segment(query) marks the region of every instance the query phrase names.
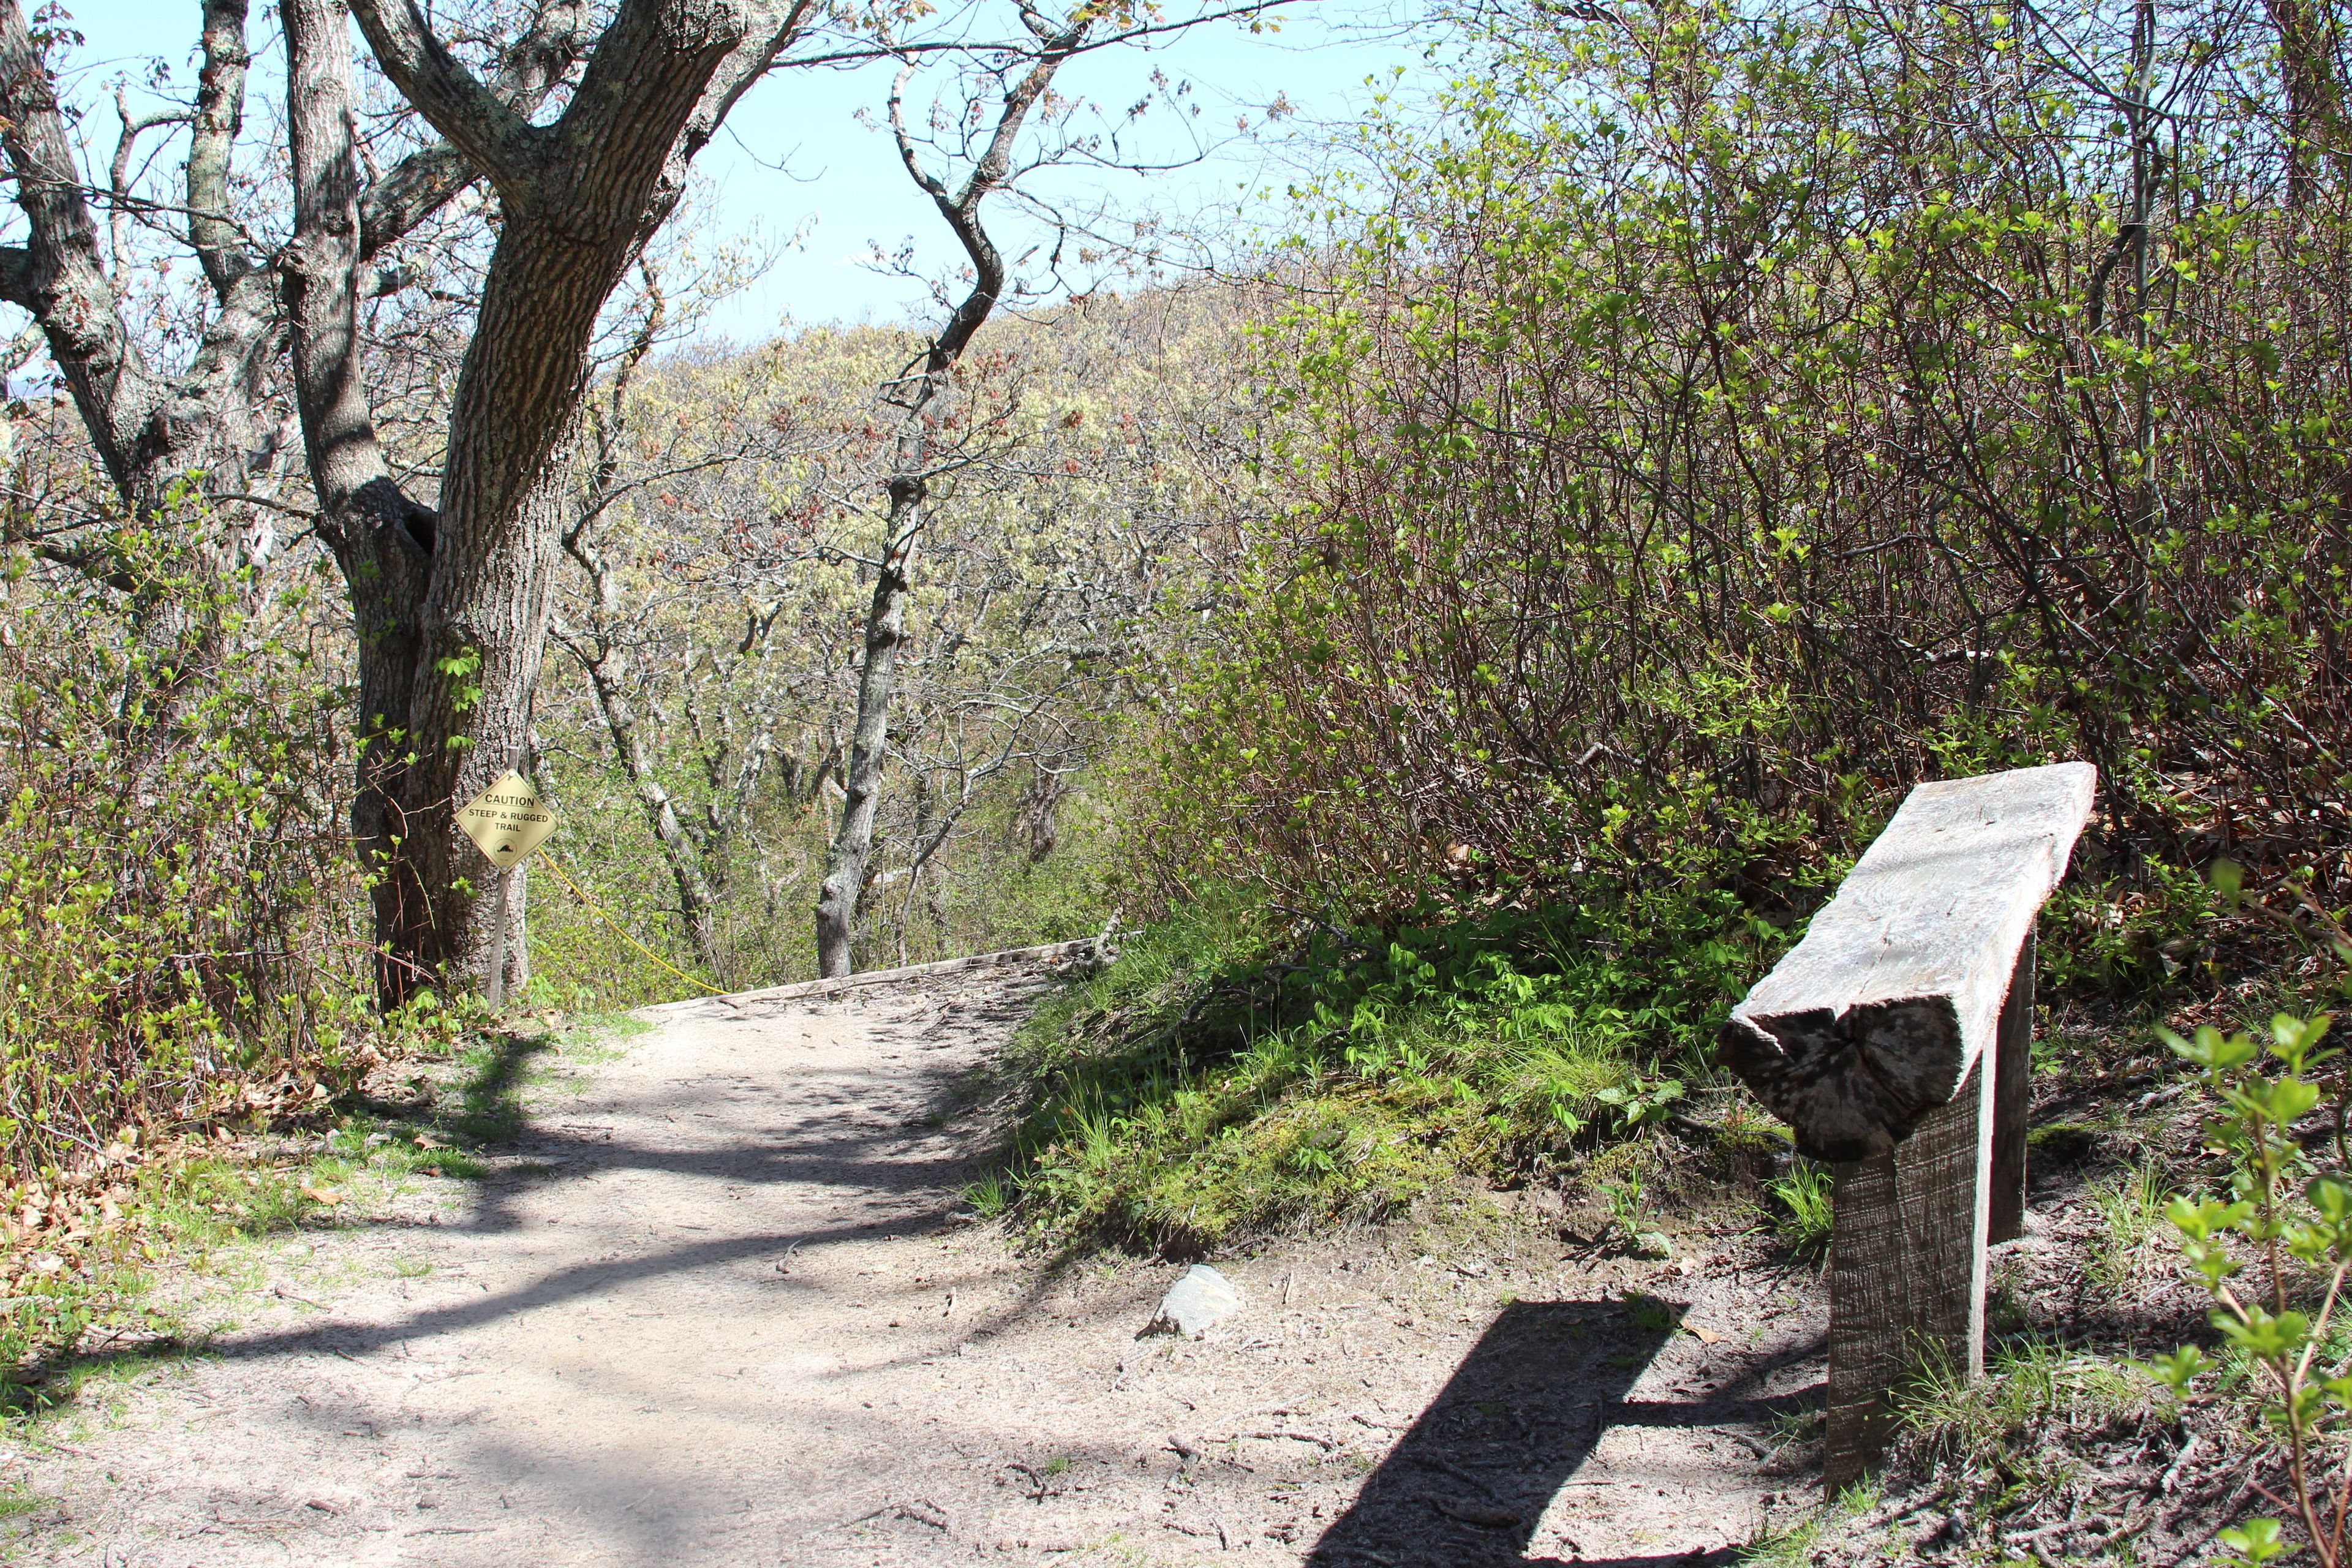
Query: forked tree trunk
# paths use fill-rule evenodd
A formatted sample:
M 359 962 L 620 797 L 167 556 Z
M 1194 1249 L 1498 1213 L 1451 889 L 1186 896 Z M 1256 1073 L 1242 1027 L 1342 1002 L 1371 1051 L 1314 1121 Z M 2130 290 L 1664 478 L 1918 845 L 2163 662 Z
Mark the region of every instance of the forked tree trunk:
M 124 211 L 114 209 L 111 267 L 100 252 L 100 229 L 75 153 L 86 128 L 68 123 L 46 54 L 58 37 L 43 17 L 29 25 L 18 0 L 0 0 L 0 139 L 24 226 L 24 245 L 0 246 L 0 299 L 32 314 L 124 515 L 171 552 L 147 560 L 118 546 L 58 542 L 30 530 L 30 550 L 123 594 L 134 644 L 125 668 L 117 736 L 133 746 L 163 735 L 220 648 L 224 624 L 239 597 L 245 528 L 214 513 L 199 496 L 247 492 L 248 454 L 270 445 L 259 431 L 266 372 L 278 342 L 271 277 L 230 219 L 230 155 L 239 133 L 247 73 L 246 0 L 204 0 L 202 44 L 204 65 L 192 116 L 184 194 L 186 238 L 198 261 L 210 310 L 186 365 L 176 373 L 151 360 L 129 322 L 136 304 L 119 287 L 135 269 Z M 118 171 L 131 164 L 140 136 L 165 122 L 126 118 L 117 153 Z
M 621 0 L 557 121 L 541 127 L 462 67 L 407 0 L 354 0 L 359 21 L 385 72 L 403 93 L 492 183 L 503 222 L 456 387 L 437 510 L 409 501 L 389 477 L 372 425 L 358 348 L 359 217 L 348 34 L 342 0 L 285 0 L 298 223 L 292 257 L 298 394 L 320 507 L 358 611 L 362 649 L 362 742 L 354 827 L 374 889 L 382 1000 L 395 1005 L 422 986 L 484 979 L 495 888 L 488 864 L 457 826 L 455 809 L 522 756 L 544 644 L 550 593 L 593 327 L 610 292 L 679 196 L 685 168 L 741 92 L 766 69 L 798 22 L 800 6 L 719 0 Z M 511 915 L 506 945 L 511 979 L 525 948 Z

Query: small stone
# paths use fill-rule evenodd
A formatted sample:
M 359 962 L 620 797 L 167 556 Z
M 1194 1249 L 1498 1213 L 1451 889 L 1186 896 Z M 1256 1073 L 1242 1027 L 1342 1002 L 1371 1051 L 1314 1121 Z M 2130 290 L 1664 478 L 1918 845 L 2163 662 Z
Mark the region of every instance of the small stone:
M 1196 1339 L 1213 1326 L 1239 1312 L 1244 1302 L 1236 1290 L 1220 1272 L 1204 1265 L 1194 1265 L 1166 1294 L 1151 1326 Z

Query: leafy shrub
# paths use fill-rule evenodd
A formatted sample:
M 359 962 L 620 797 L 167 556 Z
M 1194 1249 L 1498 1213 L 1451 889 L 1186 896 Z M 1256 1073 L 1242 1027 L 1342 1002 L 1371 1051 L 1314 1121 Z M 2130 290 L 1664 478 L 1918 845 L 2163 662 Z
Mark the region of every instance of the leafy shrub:
M 313 1082 L 359 1071 L 373 1029 L 364 990 L 368 950 L 341 811 L 347 793 L 332 719 L 343 701 L 306 635 L 308 589 L 268 600 L 140 534 L 118 538 L 116 571 L 134 590 L 115 599 L 72 577 L 43 577 L 23 555 L 7 562 L 8 637 L 0 641 L 0 968 L 8 994 L 0 1009 L 0 1165 L 17 1173 L 59 1170 L 89 1160 L 129 1124 L 241 1116 L 259 1103 L 296 1103 Z
M 2209 1142 L 2228 1162 L 2228 1196 L 2176 1195 L 2166 1214 L 2181 1237 L 2185 1263 L 2217 1302 L 2210 1320 L 2225 1343 L 2225 1359 L 2250 1381 L 2285 1450 L 2286 1496 L 2268 1495 L 2292 1511 L 2322 1568 L 2337 1568 L 2352 1489 L 2352 1343 L 2339 1318 L 2344 1285 L 2352 1268 L 2352 1181 L 2342 1169 L 2320 1169 L 2295 1129 L 2323 1098 L 2315 1071 L 2338 1053 L 2320 1047 L 2332 1021 L 2326 1014 L 2306 1019 L 2281 1014 L 2264 1044 L 2207 1026 L 2188 1039 L 2168 1033 L 2166 1042 L 2192 1068 L 2217 1105 Z M 2241 1568 L 2284 1555 L 2288 1550 L 2279 1521 L 2263 1518 L 2225 1533 L 2223 1541 Z M 2223 1367 L 2200 1347 L 2185 1346 L 2152 1363 L 2150 1371 L 2179 1393 Z
M 2052 944 L 2063 978 L 2137 986 L 2179 968 L 2208 895 L 2185 867 L 2228 848 L 2257 875 L 2308 862 L 2330 898 L 2348 840 L 2336 749 L 2347 722 L 2347 402 L 2340 346 L 2352 333 L 2352 242 L 2342 159 L 2312 165 L 2286 200 L 2295 148 L 2260 16 L 2190 5 L 2155 21 L 2149 68 L 2168 81 L 2161 188 L 2146 216 L 2117 206 L 2145 146 L 2109 130 L 2110 103 L 2073 62 L 2122 58 L 2121 12 L 1948 9 L 1916 17 L 1841 5 L 1713 4 L 1625 14 L 1515 6 L 1435 127 L 1373 119 L 1348 179 L 1318 194 L 1337 217 L 1299 247 L 1310 287 L 1265 346 L 1284 427 L 1274 469 L 1296 501 L 1257 532 L 1255 555 L 1171 705 L 1158 847 L 1166 884 L 1245 874 L 1304 907 L 1391 912 L 1422 900 L 1611 899 L 1629 950 L 1670 962 L 1725 896 L 1777 919 L 1801 913 L 1909 783 L 2078 755 L 2101 765 L 2105 810 L 2081 851 L 2093 879 Z M 2157 258 L 2143 286 L 2120 260 L 2144 239 Z

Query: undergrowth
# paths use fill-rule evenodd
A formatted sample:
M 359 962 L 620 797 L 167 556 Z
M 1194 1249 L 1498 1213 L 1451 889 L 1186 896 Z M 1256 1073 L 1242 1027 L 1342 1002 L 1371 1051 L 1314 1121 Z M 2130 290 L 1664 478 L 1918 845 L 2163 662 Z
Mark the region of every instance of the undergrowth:
M 1641 1134 L 1671 1118 L 1710 1075 L 1706 1037 L 1731 997 L 1776 956 L 1785 934 L 1765 922 L 1729 916 L 1676 943 L 1671 960 L 1613 947 L 1604 920 L 1577 908 L 1489 911 L 1473 920 L 1404 921 L 1386 930 L 1345 930 L 1320 921 L 1255 915 L 1213 898 L 1184 908 L 1131 938 L 1118 963 L 1039 1013 L 1013 1051 L 1022 1109 L 1007 1168 L 967 1194 L 983 1213 L 1014 1209 L 1036 1237 L 1191 1252 L 1290 1219 L 1381 1215 L 1453 1177 L 1541 1173 L 1606 1141 Z

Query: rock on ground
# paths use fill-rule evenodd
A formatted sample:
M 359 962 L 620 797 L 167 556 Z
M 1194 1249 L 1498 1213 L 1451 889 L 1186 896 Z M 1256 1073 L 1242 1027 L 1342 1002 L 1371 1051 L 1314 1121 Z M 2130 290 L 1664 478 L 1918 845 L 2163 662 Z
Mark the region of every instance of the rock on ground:
M 1230 1282 L 1213 1268 L 1196 1263 L 1168 1291 L 1161 1301 L 1153 1325 L 1194 1339 L 1241 1310 L 1244 1302 Z

